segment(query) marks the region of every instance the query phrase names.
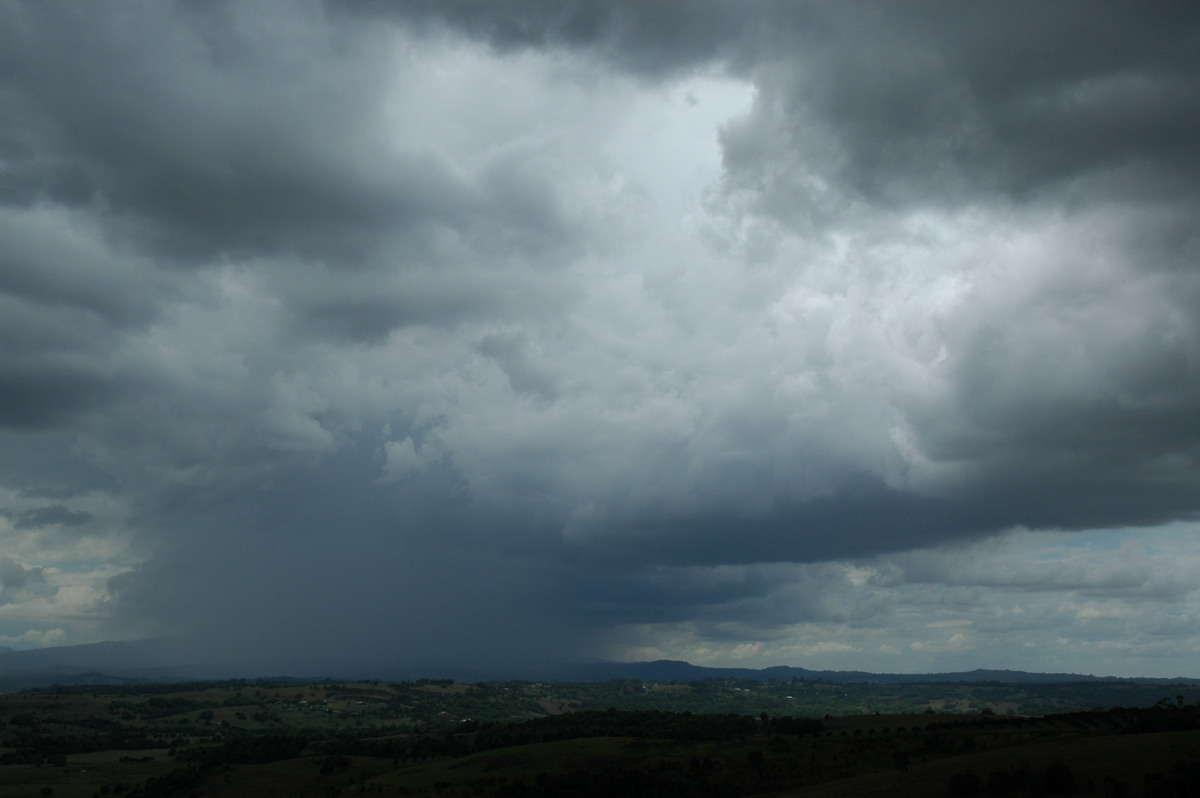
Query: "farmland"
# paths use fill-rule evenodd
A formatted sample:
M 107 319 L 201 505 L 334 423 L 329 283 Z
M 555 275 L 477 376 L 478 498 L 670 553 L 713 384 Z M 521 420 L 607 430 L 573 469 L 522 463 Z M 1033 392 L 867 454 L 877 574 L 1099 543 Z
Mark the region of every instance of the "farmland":
M 262 680 L 164 685 L 61 687 L 0 696 L 0 792 L 6 796 L 154 796 L 509 795 L 828 795 L 1033 794 L 1175 795 L 1176 785 L 1195 784 L 1200 746 L 1200 688 L 1111 682 L 1050 685 L 979 683 L 884 685 L 724 680 L 695 682 L 505 683 L 457 684 L 448 680 L 370 682 Z

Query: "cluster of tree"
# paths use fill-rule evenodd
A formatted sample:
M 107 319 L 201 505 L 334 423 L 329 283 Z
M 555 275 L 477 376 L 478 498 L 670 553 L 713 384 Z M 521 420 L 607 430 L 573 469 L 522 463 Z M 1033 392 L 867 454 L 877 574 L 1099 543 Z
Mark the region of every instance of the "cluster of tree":
M 753 738 L 764 734 L 805 736 L 822 733 L 825 724 L 821 720 L 789 717 L 759 718 L 737 715 L 710 715 L 653 711 L 620 711 L 611 710 L 570 713 L 510 723 L 478 723 L 460 724 L 436 732 L 380 738 L 343 733 L 332 738 L 312 736 L 306 738 L 316 752 L 326 756 L 363 756 L 405 762 L 460 756 L 474 752 L 541 742 L 602 737 L 624 737 L 640 739 L 654 739 L 722 741 Z M 190 761 L 202 755 L 195 751 L 180 755 L 182 761 Z
M 1113 708 L 1107 713 L 1121 724 L 1121 730 L 1126 733 L 1178 731 L 1200 728 L 1200 704 L 1186 705 L 1182 696 L 1177 696 L 1175 700 L 1163 699 L 1153 706 L 1145 708 Z
M 0 754 L 0 764 L 39 764 L 62 765 L 67 755 L 110 750 L 136 750 L 163 747 L 164 741 L 137 729 L 118 726 L 107 727 L 98 732 L 67 734 L 48 731 L 37 725 L 13 730 L 5 736 L 5 744 L 15 750 Z
M 177 760 L 184 762 L 196 762 L 206 767 L 242 764 L 262 764 L 300 757 L 313 741 L 308 735 L 269 735 L 248 735 L 227 740 L 218 746 L 200 747 L 180 751 L 177 755 Z
M 130 701 L 114 700 L 109 703 L 108 710 L 111 714 L 122 713 L 128 713 L 143 719 L 157 719 L 173 715 L 186 713 L 198 710 L 209 710 L 221 707 L 223 703 L 214 701 L 202 701 L 178 697 L 167 698 L 155 696 L 142 701 Z
M 475 739 L 475 749 L 480 750 L 536 742 L 594 737 L 622 737 L 688 740 L 725 740 L 748 737 L 766 731 L 778 731 L 782 733 L 797 733 L 801 730 L 819 731 L 824 724 L 815 720 L 801 721 L 791 718 L 776 719 L 776 730 L 751 716 L 728 714 L 715 715 L 656 711 L 620 711 L 610 709 L 605 711 L 582 711 L 506 724 L 480 724 Z
M 130 798 L 174 798 L 174 796 L 191 794 L 200 783 L 234 765 L 258 765 L 301 757 L 310 745 L 310 738 L 302 735 L 259 735 L 240 737 L 228 740 L 218 746 L 191 749 L 177 753 L 178 760 L 190 763 L 186 767 L 178 768 L 163 776 L 148 779 L 145 783 L 130 788 L 126 794 Z
M 269 689 L 288 687 L 294 687 L 298 684 L 306 684 L 310 681 L 281 677 L 252 679 L 206 680 L 162 683 L 144 682 L 100 686 L 92 685 L 69 685 L 55 684 L 48 687 L 27 689 L 22 692 L 34 695 L 95 695 L 99 694 L 120 696 L 167 695 L 177 693 L 193 693 L 203 691 L 214 690 Z

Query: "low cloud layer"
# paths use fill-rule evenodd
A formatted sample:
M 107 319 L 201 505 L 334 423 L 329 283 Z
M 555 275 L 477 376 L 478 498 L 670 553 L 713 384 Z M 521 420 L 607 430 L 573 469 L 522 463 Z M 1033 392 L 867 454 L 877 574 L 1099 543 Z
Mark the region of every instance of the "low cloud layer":
M 1200 508 L 1200 207 L 1198 14 L 1177 5 L 1101 9 L 1071 2 L 1015 14 L 1010 4 L 510 3 L 71 6 L 13 3 L 0 16 L 0 538 L 6 558 L 0 641 L 18 645 L 171 634 L 255 670 L 498 664 L 522 667 L 583 656 L 676 656 L 718 662 L 927 669 L 944 660 L 989 667 L 1085 668 L 1103 646 L 1112 672 L 1171 670 L 1195 653 L 1195 631 L 1129 655 L 1145 628 L 1196 618 L 1196 580 L 1176 567 Z M 1007 645 L 1030 628 L 1063 643 L 1061 667 Z M 1061 549 L 1105 533 L 1119 542 L 1076 563 Z M 931 588 L 991 618 L 943 614 Z

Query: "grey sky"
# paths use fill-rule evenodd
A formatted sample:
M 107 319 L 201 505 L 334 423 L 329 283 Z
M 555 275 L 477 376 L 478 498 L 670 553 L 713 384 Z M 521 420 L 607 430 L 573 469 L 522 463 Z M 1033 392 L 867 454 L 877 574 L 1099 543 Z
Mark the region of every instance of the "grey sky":
M 0 643 L 24 646 L 171 634 L 254 669 L 551 662 L 577 656 L 669 656 L 701 662 L 907 670 L 993 667 L 1165 674 L 1185 671 L 1200 647 L 1199 571 L 1200 445 L 1200 15 L 1187 4 L 513 2 L 3 4 L 0 15 Z

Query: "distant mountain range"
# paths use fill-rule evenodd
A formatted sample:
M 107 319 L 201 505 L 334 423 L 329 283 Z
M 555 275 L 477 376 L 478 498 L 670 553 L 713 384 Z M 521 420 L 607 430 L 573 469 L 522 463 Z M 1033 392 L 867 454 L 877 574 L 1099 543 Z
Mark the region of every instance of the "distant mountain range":
M 513 680 L 578 682 L 620 679 L 655 681 L 693 681 L 711 679 L 819 681 L 833 683 L 908 684 L 962 682 L 989 682 L 1039 684 L 1078 682 L 1117 681 L 1147 684 L 1165 684 L 1200 681 L 1195 678 L 1125 678 L 1066 673 L 1033 673 L 1021 671 L 980 669 L 963 672 L 907 674 L 884 674 L 861 671 L 810 670 L 802 667 L 778 666 L 761 669 L 702 667 L 682 661 L 662 660 L 636 663 L 605 662 L 579 663 L 520 673 L 435 667 L 420 669 L 377 666 L 353 672 L 321 674 L 300 673 L 290 675 L 300 678 L 372 678 L 396 680 L 424 678 L 449 678 L 470 682 Z M 175 642 L 162 639 L 113 642 L 24 650 L 0 647 L 0 693 L 61 684 L 118 684 L 183 681 L 273 676 L 277 674 L 253 673 L 243 666 L 180 662 Z
M 652 662 L 624 663 L 594 663 L 564 668 L 561 681 L 596 681 L 621 678 L 660 681 L 686 681 L 719 678 L 766 681 L 771 680 L 787 681 L 792 679 L 838 683 L 904 684 L 962 682 L 1045 683 L 1117 681 L 1153 684 L 1198 681 L 1192 677 L 1160 678 L 1145 677 L 1127 678 L 1068 673 L 1036 673 L 1009 670 L 979 669 L 962 672 L 903 674 L 876 673 L 859 671 L 812 670 L 800 667 L 777 666 L 760 669 L 740 668 L 718 668 L 698 666 L 682 661 L 660 660 Z
M 188 681 L 197 679 L 233 677 L 221 667 L 195 665 L 179 665 L 173 654 L 174 645 L 169 640 L 141 640 L 137 641 L 114 641 L 91 644 L 22 650 L 0 647 L 0 692 L 13 692 L 25 689 L 50 686 L 54 684 L 116 684 L 148 682 Z

